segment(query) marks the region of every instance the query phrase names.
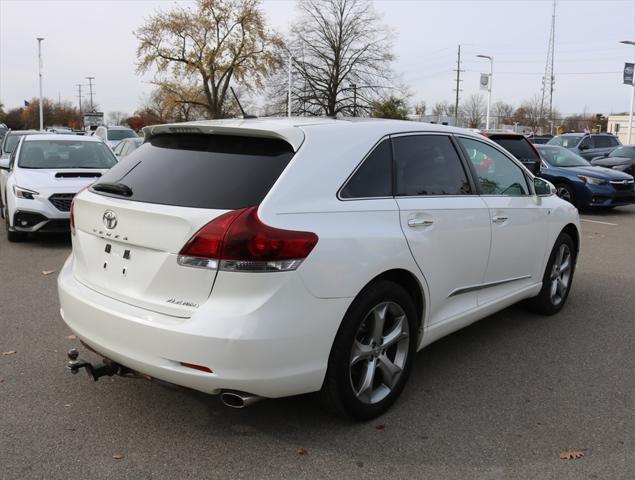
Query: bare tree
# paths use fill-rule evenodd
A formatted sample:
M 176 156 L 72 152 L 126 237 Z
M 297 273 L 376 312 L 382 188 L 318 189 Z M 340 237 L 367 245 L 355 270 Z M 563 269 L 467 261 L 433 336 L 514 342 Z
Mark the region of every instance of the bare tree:
M 425 101 L 419 101 L 419 102 L 415 104 L 414 108 L 415 114 L 419 116 L 420 117 L 426 115 L 427 105 Z
M 438 116 L 442 115 L 449 116 L 454 116 L 454 109 L 455 109 L 454 105 L 449 102 L 445 100 L 436 103 L 431 113 Z
M 193 105 L 205 108 L 210 118 L 221 118 L 228 115 L 228 97 L 230 82 L 252 89 L 261 87 L 265 78 L 280 67 L 281 38 L 267 28 L 264 15 L 259 8 L 259 0 L 197 0 L 194 8 L 176 7 L 170 11 L 157 13 L 149 18 L 135 34 L 140 42 L 137 51 L 139 62 L 137 68 L 139 74 L 156 68 L 155 83 L 160 86 L 171 86 L 183 84 L 196 86 L 196 91 L 182 91 L 182 99 Z
M 539 131 L 545 123 L 545 120 L 543 116 L 542 101 L 541 97 L 537 94 L 535 94 L 529 99 L 524 101 L 515 111 L 512 118 L 514 122 L 531 127 L 535 131 Z
M 512 123 L 512 116 L 514 112 L 514 106 L 502 101 L 496 101 L 492 106 L 492 111 L 493 115 L 497 120 L 497 125 L 506 124 Z
M 108 113 L 108 124 L 116 126 L 122 125 L 125 123 L 126 119 L 130 117 L 128 113 L 120 111 L 112 111 Z
M 294 58 L 294 81 L 292 97 L 295 112 L 333 116 L 340 114 L 368 114 L 374 101 L 387 97 L 386 92 L 394 81 L 390 65 L 393 59 L 392 48 L 392 34 L 381 22 L 380 17 L 369 0 L 299 0 L 300 17 L 292 29 L 291 52 Z
M 479 128 L 483 122 L 486 114 L 486 102 L 483 96 L 479 94 L 472 94 L 464 100 L 460 108 L 461 115 L 466 123 L 468 128 Z

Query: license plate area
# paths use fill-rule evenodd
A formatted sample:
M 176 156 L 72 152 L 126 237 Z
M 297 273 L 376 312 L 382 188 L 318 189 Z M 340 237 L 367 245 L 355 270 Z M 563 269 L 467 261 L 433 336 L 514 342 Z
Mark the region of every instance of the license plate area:
M 134 254 L 132 248 L 128 245 L 123 245 L 112 242 L 106 241 L 103 250 L 101 268 L 107 276 L 121 276 L 126 277 L 129 273 L 130 268 L 132 264 Z

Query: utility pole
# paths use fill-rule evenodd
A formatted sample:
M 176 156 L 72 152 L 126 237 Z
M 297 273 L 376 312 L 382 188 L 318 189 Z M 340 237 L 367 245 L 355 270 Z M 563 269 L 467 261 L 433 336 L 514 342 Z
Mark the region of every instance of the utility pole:
M 456 72 L 456 84 L 455 115 L 455 126 L 458 126 L 459 115 L 459 111 L 460 87 L 460 81 L 461 83 L 460 74 L 465 70 L 461 70 L 461 45 L 458 45 L 457 65 Z
M 82 84 L 76 84 L 76 85 L 78 88 L 78 94 L 79 112 L 81 115 L 82 111 Z
M 93 92 L 92 88 L 93 86 L 92 81 L 93 79 L 94 81 L 95 77 L 90 77 L 90 76 L 85 78 L 89 80 L 89 87 L 90 105 L 90 109 L 92 113 L 94 111 L 93 102 Z
M 39 37 L 37 38 L 38 44 L 38 62 L 39 84 L 39 127 L 42 132 L 44 128 L 43 111 L 43 105 L 42 82 L 42 69 L 43 65 L 42 62 L 41 47 L 41 43 L 44 38 Z

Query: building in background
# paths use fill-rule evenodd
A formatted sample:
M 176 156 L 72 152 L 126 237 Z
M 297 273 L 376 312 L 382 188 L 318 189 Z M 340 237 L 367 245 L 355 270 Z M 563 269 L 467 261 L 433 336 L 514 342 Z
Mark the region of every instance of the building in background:
M 627 137 L 628 133 L 628 127 L 629 115 L 625 114 L 623 115 L 610 115 L 608 118 L 607 132 L 613 133 L 618 137 L 622 144 L 630 144 Z M 631 139 L 631 143 L 635 143 L 635 133 L 633 133 L 633 138 Z M 633 127 L 635 129 L 635 121 Z

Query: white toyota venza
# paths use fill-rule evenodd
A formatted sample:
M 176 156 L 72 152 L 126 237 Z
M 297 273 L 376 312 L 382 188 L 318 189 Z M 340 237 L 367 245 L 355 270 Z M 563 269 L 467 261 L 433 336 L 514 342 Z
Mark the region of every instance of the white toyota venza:
M 532 176 L 516 159 L 495 143 L 467 130 L 415 122 L 292 118 L 197 122 L 146 127 L 144 144 L 74 199 L 71 215 L 73 252 L 59 275 L 60 315 L 86 346 L 107 359 L 103 368 L 77 360 L 77 352 L 70 353 L 73 372 L 84 366 L 95 375 L 132 372 L 220 396 L 228 406 L 242 407 L 256 400 L 316 392 L 333 411 L 362 419 L 378 415 L 390 406 L 404 388 L 417 350 L 452 332 L 522 300 L 539 313 L 554 314 L 563 307 L 570 292 L 581 236 L 577 209 L 556 196 L 550 183 Z

